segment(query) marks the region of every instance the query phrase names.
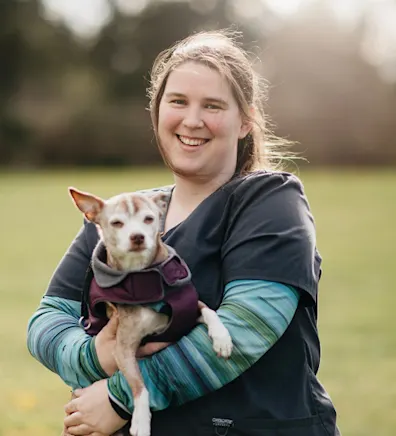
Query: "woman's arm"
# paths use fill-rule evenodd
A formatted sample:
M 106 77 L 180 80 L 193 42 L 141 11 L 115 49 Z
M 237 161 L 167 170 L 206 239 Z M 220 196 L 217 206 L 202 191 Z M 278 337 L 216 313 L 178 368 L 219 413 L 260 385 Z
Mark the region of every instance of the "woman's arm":
M 44 296 L 38 309 L 28 322 L 27 346 L 32 356 L 49 369 L 59 375 L 65 383 L 73 388 L 85 387 L 96 381 L 107 377 L 99 364 L 95 350 L 95 338 L 88 336 L 78 323 L 81 307 L 80 303 L 75 301 L 56 297 Z
M 92 252 L 98 238 L 95 226 L 85 221 L 83 226 L 63 257 L 51 279 L 46 294 L 42 300 L 38 309 L 29 320 L 27 338 L 27 345 L 30 352 L 38 361 L 52 371 L 57 373 L 65 383 L 74 388 L 87 386 L 97 380 L 107 377 L 98 362 L 95 351 L 95 339 L 88 335 L 78 324 L 81 310 L 81 294 L 87 268 L 89 264 Z
M 299 293 L 292 288 L 279 283 L 257 280 L 238 280 L 226 285 L 223 301 L 217 312 L 221 320 L 229 331 L 234 343 L 234 348 L 230 359 L 217 358 L 205 326 L 201 324 L 175 344 L 148 358 L 140 361 L 139 364 L 145 383 L 150 395 L 150 406 L 152 410 L 161 410 L 173 405 L 179 405 L 203 396 L 222 387 L 236 378 L 249 368 L 269 350 L 284 333 L 291 321 L 298 305 Z M 108 381 L 109 398 L 125 411 L 131 412 L 133 408 L 131 391 L 121 372 L 116 372 Z

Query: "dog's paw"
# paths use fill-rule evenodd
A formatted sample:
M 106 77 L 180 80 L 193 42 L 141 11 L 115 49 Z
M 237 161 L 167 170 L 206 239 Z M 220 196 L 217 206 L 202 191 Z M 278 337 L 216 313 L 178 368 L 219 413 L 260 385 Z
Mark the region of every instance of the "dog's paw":
M 131 424 L 130 430 L 130 434 L 133 436 L 150 436 L 151 432 L 150 418 L 150 414 L 145 416 L 139 416 L 139 414 L 134 411 Z
M 150 436 L 151 432 L 151 414 L 148 399 L 148 392 L 144 388 L 139 398 L 135 399 L 135 407 L 133 413 L 130 430 L 130 434 L 133 436 Z
M 221 323 L 215 323 L 209 330 L 209 335 L 212 339 L 213 343 L 213 348 L 216 353 L 219 357 L 228 358 L 231 356 L 233 346 L 231 337 L 228 331 L 225 326 Z

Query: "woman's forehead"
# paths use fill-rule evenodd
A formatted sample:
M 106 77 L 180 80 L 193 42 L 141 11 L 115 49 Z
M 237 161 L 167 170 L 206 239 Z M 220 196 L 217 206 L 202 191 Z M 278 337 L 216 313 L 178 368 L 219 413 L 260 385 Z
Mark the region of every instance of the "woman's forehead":
M 203 91 L 212 97 L 223 98 L 228 97 L 232 97 L 231 89 L 227 79 L 214 69 L 202 64 L 198 62 L 186 62 L 176 67 L 170 74 L 167 81 L 165 92 L 168 93 L 190 94 L 198 91 L 202 92 Z

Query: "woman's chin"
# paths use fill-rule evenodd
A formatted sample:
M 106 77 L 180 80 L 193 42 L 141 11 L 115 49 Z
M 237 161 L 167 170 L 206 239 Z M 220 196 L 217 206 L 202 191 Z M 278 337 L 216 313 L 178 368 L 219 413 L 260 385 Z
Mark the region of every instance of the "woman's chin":
M 192 178 L 197 177 L 204 174 L 205 172 L 200 167 L 188 165 L 176 165 L 172 167 L 173 171 L 176 175 L 178 175 L 182 176 L 186 178 Z

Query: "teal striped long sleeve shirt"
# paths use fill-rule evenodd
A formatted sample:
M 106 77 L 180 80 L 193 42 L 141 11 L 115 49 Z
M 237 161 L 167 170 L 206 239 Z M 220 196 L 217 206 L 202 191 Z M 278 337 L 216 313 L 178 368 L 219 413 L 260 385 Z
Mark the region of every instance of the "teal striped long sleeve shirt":
M 228 329 L 233 340 L 234 348 L 230 359 L 226 360 L 216 356 L 205 325 L 199 325 L 175 344 L 150 357 L 139 361 L 140 369 L 150 396 L 150 406 L 152 410 L 162 410 L 172 405 L 179 405 L 195 399 L 220 388 L 235 379 L 250 367 L 272 347 L 285 331 L 290 323 L 298 305 L 299 293 L 291 287 L 278 283 L 261 280 L 238 280 L 228 284 L 225 289 L 223 300 L 217 312 L 221 320 Z M 79 327 L 80 303 L 55 297 L 44 297 L 39 308 L 29 321 L 28 330 L 28 348 L 32 355 L 52 371 L 56 372 L 71 388 L 84 387 L 106 376 L 99 364 L 95 351 L 94 340 Z M 108 381 L 109 397 L 130 414 L 133 409 L 133 403 L 131 391 L 121 372 L 116 372 Z

